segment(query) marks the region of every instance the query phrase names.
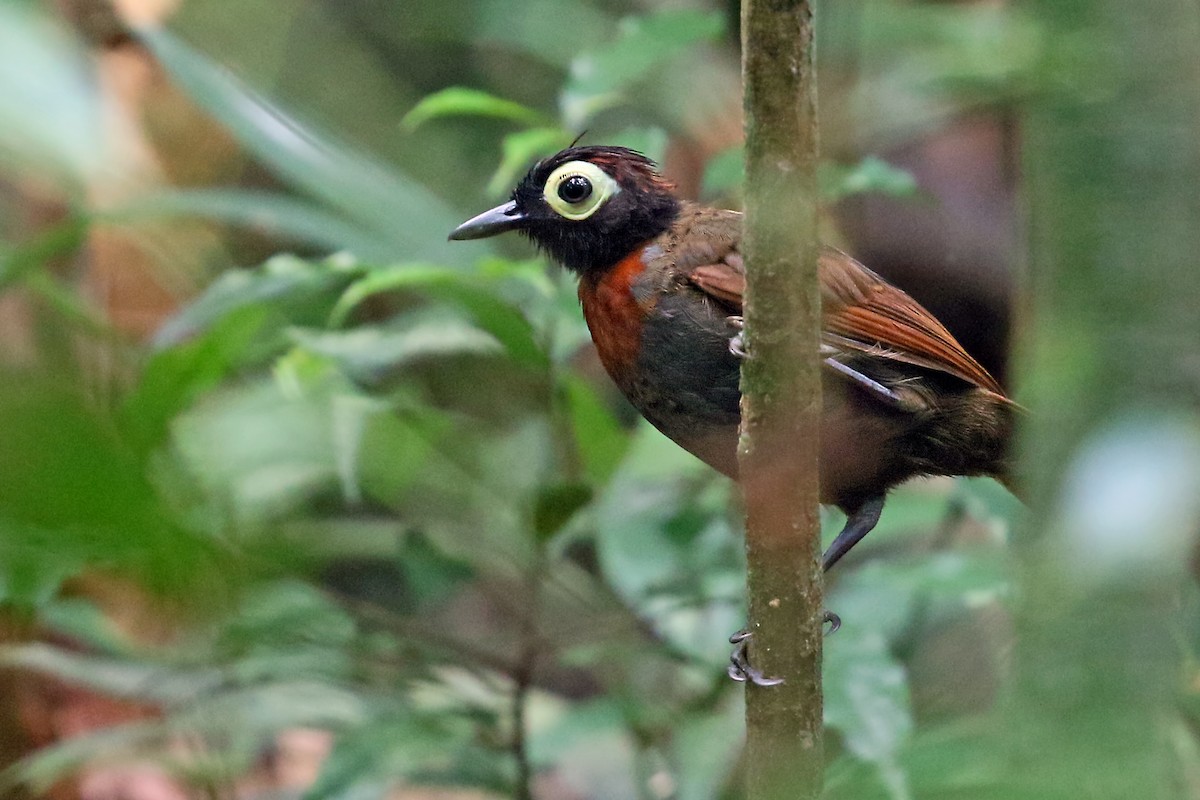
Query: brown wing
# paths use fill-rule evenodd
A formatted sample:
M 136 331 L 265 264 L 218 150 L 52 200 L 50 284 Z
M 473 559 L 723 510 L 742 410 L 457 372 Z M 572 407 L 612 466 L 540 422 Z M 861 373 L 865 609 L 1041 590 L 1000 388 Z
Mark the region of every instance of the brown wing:
M 688 275 L 688 280 L 735 313 L 740 314 L 742 309 L 742 298 L 744 293 L 745 281 L 742 258 L 739 254 L 731 253 L 718 264 L 707 264 L 694 268 Z
M 823 330 L 829 344 L 944 372 L 1002 396 L 1003 390 L 991 375 L 967 353 L 942 324 L 907 294 L 891 285 L 846 254 L 833 248 L 823 247 L 820 255 L 819 270 L 822 294 Z M 732 250 L 716 263 L 694 267 L 687 274 L 693 284 L 732 310 L 740 311 L 745 284 L 743 261 L 740 254 Z
M 820 256 L 823 326 L 826 332 L 845 339 L 847 345 L 868 352 L 945 372 L 984 389 L 1004 396 L 1003 390 L 993 377 L 966 351 L 940 322 L 908 295 L 890 284 L 843 252 L 826 246 Z

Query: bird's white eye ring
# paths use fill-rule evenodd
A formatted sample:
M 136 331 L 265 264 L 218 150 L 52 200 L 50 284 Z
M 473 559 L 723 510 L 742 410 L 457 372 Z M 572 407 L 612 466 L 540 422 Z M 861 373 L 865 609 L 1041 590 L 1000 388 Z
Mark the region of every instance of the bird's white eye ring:
M 615 180 L 595 164 L 582 160 L 569 162 L 558 167 L 550 175 L 545 184 L 543 196 L 548 205 L 560 216 L 575 221 L 587 219 L 608 199 L 620 192 L 620 186 Z

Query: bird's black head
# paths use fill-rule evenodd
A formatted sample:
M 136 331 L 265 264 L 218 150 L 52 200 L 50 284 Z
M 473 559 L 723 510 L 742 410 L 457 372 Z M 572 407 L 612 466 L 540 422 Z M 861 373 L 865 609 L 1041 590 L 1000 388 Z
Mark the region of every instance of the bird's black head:
M 680 203 L 673 193 L 673 186 L 658 173 L 653 162 L 638 152 L 622 147 L 589 146 L 569 148 L 535 164 L 514 190 L 511 201 L 486 212 L 462 224 L 451 233 L 450 239 L 482 238 L 510 230 L 519 230 L 562 265 L 580 274 L 610 267 L 648 240 L 664 232 L 676 218 Z

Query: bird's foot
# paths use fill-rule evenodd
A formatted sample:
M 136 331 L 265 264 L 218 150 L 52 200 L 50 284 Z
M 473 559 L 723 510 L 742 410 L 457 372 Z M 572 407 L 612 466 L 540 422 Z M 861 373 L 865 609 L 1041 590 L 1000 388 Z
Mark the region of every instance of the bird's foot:
M 727 323 L 738 331 L 729 341 L 729 352 L 740 358 L 748 358 L 744 336 L 744 319 L 740 316 L 734 315 L 726 318 Z
M 783 679 L 777 678 L 769 678 L 751 664 L 749 660 L 749 643 L 753 636 L 750 631 L 743 629 L 732 635 L 728 641 L 735 646 L 730 658 L 730 663 L 727 668 L 727 672 L 730 678 L 738 682 L 749 682 L 759 686 L 768 687 L 783 684 Z
M 748 630 L 744 629 L 732 635 L 729 640 L 734 646 L 727 672 L 730 678 L 738 682 L 747 682 L 766 687 L 780 685 L 785 681 L 780 678 L 770 678 L 750 663 L 749 654 L 749 643 L 754 634 Z M 823 610 L 823 624 L 831 625 L 825 635 L 831 635 L 841 628 L 841 618 L 833 611 Z

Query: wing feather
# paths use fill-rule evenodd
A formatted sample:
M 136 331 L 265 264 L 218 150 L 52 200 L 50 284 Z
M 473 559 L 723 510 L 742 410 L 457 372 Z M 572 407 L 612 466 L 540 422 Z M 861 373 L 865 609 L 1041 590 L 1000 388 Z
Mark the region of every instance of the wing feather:
M 819 261 L 824 338 L 835 346 L 947 373 L 976 386 L 1003 396 L 1004 392 L 996 380 L 965 350 L 942 324 L 907 294 L 893 286 L 840 250 L 824 246 Z M 744 266 L 740 254 L 731 248 L 724 256 L 709 263 L 693 267 L 687 271 L 687 279 L 698 288 L 735 313 L 740 313 L 745 286 Z

